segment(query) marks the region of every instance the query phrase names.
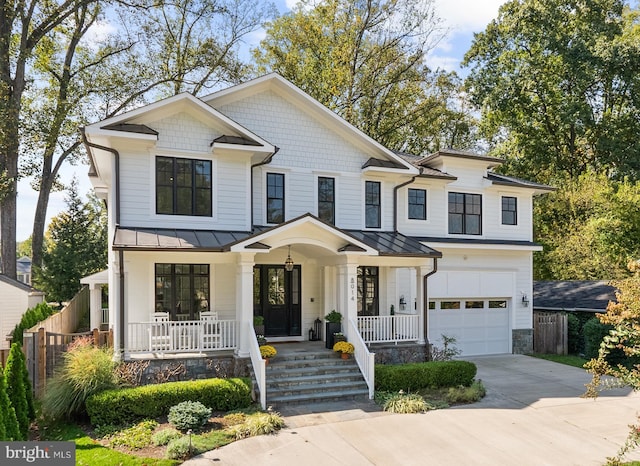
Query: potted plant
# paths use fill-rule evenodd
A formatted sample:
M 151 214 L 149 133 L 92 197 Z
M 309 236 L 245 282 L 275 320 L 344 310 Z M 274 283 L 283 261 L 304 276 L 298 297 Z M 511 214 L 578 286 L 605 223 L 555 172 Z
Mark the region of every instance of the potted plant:
M 268 364 L 269 359 L 276 356 L 277 352 L 277 351 L 274 346 L 268 345 L 263 345 L 259 347 L 262 358 L 265 359 L 266 364 Z
M 331 349 L 335 343 L 334 338 L 334 334 L 341 332 L 341 328 L 342 314 L 336 311 L 337 310 L 333 310 L 324 317 L 326 321 L 326 329 L 325 333 L 326 339 L 326 348 Z
M 348 359 L 350 354 L 353 354 L 354 350 L 355 350 L 353 344 L 350 343 L 346 341 L 338 341 L 333 347 L 333 351 L 338 352 L 342 353 L 341 354 L 342 359 Z
M 253 324 L 256 335 L 264 335 L 265 333 L 264 321 L 264 317 L 259 315 L 254 315 L 253 318 Z
M 263 334 L 258 334 L 256 336 L 259 347 L 267 344 L 267 341 Z

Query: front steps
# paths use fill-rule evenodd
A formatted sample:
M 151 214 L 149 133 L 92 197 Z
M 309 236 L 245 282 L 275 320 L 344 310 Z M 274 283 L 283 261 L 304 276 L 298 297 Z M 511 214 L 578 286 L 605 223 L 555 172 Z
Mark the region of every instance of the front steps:
M 353 356 L 346 360 L 341 359 L 339 354 L 329 350 L 317 350 L 311 351 L 279 353 L 276 357 L 270 360 L 266 372 L 267 398 L 267 406 L 271 406 L 277 410 L 287 406 L 333 401 L 354 400 L 368 400 L 368 388 Z

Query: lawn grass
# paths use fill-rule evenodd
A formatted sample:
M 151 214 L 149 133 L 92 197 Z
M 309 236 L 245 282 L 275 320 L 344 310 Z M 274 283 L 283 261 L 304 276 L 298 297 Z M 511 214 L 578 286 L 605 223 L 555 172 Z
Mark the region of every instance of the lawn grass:
M 76 444 L 76 466 L 83 466 L 108 465 L 131 466 L 175 466 L 180 464 L 180 461 L 164 459 L 145 458 L 127 454 L 104 447 L 90 437 L 77 425 L 65 423 L 58 423 L 47 427 L 46 434 L 43 435 L 44 439 L 60 441 L 74 441 Z
M 576 367 L 583 368 L 584 364 L 589 361 L 581 356 L 575 355 L 567 355 L 547 354 L 533 353 L 528 355 L 529 356 L 547 360 L 554 362 L 568 365 Z

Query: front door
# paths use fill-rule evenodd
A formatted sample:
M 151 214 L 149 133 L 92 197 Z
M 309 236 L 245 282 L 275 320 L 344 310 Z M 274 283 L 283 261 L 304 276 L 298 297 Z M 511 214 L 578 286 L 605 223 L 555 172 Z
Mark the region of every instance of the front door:
M 301 272 L 300 266 L 295 266 L 291 272 L 286 271 L 283 265 L 257 265 L 254 269 L 254 302 L 254 314 L 264 316 L 265 337 L 296 336 L 301 336 L 301 282 L 300 278 Z

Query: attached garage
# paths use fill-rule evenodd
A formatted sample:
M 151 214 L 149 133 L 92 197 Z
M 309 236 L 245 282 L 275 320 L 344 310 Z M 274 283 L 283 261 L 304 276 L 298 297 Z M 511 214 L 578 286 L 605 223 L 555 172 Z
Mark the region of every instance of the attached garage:
M 473 299 L 468 298 L 452 299 L 445 299 L 429 301 L 428 321 L 428 337 L 431 344 L 441 347 L 442 335 L 456 338 L 456 347 L 461 351 L 463 356 L 511 353 L 510 342 L 511 334 L 509 318 L 510 314 L 510 300 L 506 298 L 487 299 L 483 298 Z

